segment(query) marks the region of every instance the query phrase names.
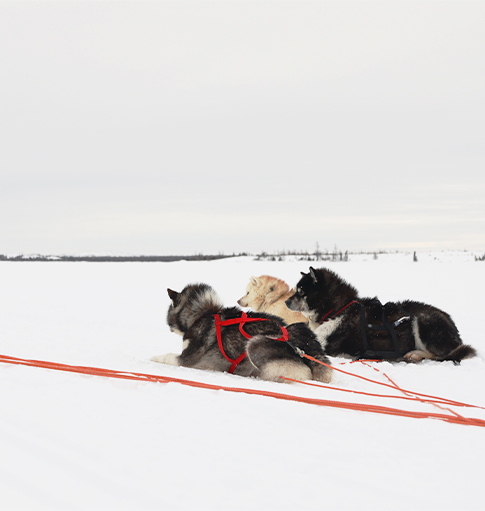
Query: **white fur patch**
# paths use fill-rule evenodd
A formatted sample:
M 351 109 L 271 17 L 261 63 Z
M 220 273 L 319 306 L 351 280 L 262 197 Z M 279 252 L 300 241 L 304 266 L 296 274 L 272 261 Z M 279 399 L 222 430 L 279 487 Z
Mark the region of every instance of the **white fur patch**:
M 416 350 L 427 352 L 429 353 L 420 336 L 419 331 L 418 318 L 414 316 L 413 320 L 412 327 L 415 343 Z
M 153 356 L 150 360 L 156 362 L 169 365 L 177 366 L 181 365 L 179 363 L 179 356 L 175 354 L 171 353 L 167 353 L 167 354 L 157 356 Z
M 327 343 L 327 339 L 338 327 L 345 317 L 340 316 L 333 319 L 328 320 L 321 324 L 311 323 L 310 325 L 314 331 L 324 351 Z
M 265 364 L 262 369 L 260 374 L 260 378 L 266 380 L 273 381 L 286 382 L 280 378 L 282 377 L 298 380 L 311 380 L 311 371 L 309 367 L 304 364 L 289 360 L 274 361 Z
M 405 359 L 410 361 L 417 362 L 423 359 L 427 359 L 434 358 L 434 355 L 428 351 L 420 336 L 419 329 L 418 318 L 414 316 L 412 324 L 412 329 L 414 337 L 416 349 L 409 352 L 404 355 Z
M 219 306 L 222 308 L 223 304 L 222 304 L 220 299 L 214 289 L 210 288 L 205 291 L 201 298 L 198 298 L 197 301 L 199 303 L 205 303 L 203 304 L 209 303 L 217 305 L 215 306 Z

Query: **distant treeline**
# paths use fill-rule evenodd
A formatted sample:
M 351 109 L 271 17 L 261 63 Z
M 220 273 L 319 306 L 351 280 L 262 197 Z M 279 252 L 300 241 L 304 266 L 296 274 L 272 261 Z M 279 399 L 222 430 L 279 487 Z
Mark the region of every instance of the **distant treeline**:
M 317 251 L 313 253 L 306 251 L 280 251 L 275 254 L 269 254 L 265 252 L 256 255 L 243 252 L 238 254 L 226 255 L 221 253 L 216 255 L 206 255 L 202 254 L 190 255 L 166 255 L 168 256 L 157 255 L 123 256 L 109 255 L 85 255 L 71 256 L 65 255 L 61 256 L 32 254 L 28 255 L 0 255 L 0 261 L 27 262 L 171 262 L 184 260 L 189 261 L 210 261 L 243 256 L 251 256 L 258 261 L 284 261 L 286 256 L 297 256 L 300 260 L 313 261 L 348 261 L 349 257 L 349 251 L 321 252 Z
M 210 261 L 243 256 L 251 256 L 257 261 L 284 261 L 287 256 L 292 256 L 302 261 L 349 261 L 351 254 L 366 254 L 373 255 L 373 259 L 378 259 L 379 255 L 389 253 L 385 251 L 373 252 L 354 252 L 335 250 L 333 251 L 317 251 L 313 252 L 303 251 L 281 251 L 271 254 L 264 252 L 255 255 L 245 252 L 237 254 L 227 255 L 223 254 L 211 255 L 198 254 L 194 255 L 156 255 L 126 256 L 104 255 L 58 256 L 48 255 L 0 255 L 0 261 L 27 262 L 129 262 L 172 262 L 185 260 L 188 261 Z M 485 261 L 485 254 L 482 256 L 475 256 L 475 261 Z M 413 257 L 413 261 L 419 261 L 415 251 Z
M 349 252 L 336 251 L 332 252 L 324 251 L 326 252 L 318 252 L 310 253 L 306 251 L 301 252 L 279 252 L 276 254 L 268 254 L 263 252 L 255 257 L 255 260 L 259 261 L 263 260 L 272 261 L 284 261 L 287 255 L 296 257 L 300 260 L 309 261 L 349 261 Z
M 100 256 L 95 255 L 79 256 L 64 256 L 20 255 L 12 256 L 0 255 L 0 261 L 27 262 L 39 261 L 44 262 L 169 262 L 185 260 L 190 261 L 209 261 L 227 258 L 237 256 L 235 255 L 200 255 L 184 256 L 114 256 L 110 255 Z

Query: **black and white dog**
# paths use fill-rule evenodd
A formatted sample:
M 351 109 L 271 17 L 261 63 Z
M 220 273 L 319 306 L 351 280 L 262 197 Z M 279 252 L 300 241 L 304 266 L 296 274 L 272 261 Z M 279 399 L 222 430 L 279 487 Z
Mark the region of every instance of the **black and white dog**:
M 172 365 L 217 371 L 226 371 L 243 376 L 255 376 L 265 380 L 282 381 L 282 377 L 298 380 L 312 379 L 327 383 L 331 378 L 331 368 L 300 356 L 298 350 L 326 364 L 330 363 L 315 335 L 305 323 L 286 324 L 281 318 L 266 313 L 244 312 L 237 307 L 225 308 L 213 289 L 205 284 L 187 285 L 180 293 L 167 289 L 171 301 L 167 316 L 167 322 L 171 330 L 183 336 L 183 349 L 180 355 L 170 353 L 164 355 L 152 357 L 153 361 Z
M 286 302 L 289 309 L 301 312 L 309 318 L 309 325 L 316 334 L 327 355 L 332 356 L 349 356 L 353 358 L 369 358 L 415 362 L 425 359 L 431 359 L 441 361 L 450 360 L 456 362 L 477 355 L 473 347 L 463 344 L 456 325 L 448 314 L 430 305 L 413 301 L 390 302 L 383 305 L 375 298 L 359 298 L 357 290 L 329 269 L 310 269 L 308 274 L 303 273 L 294 293 Z

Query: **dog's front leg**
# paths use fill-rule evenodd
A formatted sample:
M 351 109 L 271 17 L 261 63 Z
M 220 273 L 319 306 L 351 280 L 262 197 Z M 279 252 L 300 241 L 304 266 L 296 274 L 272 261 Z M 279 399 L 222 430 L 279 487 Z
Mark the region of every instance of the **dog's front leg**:
M 172 353 L 168 353 L 166 354 L 157 356 L 153 356 L 150 360 L 156 362 L 169 365 L 177 366 L 181 366 L 180 359 L 180 355 Z M 182 350 L 182 354 L 186 351 L 189 346 L 189 339 L 184 337 Z M 183 335 L 179 330 L 175 332 Z M 171 330 L 174 331 L 176 330 Z
M 180 356 L 172 353 L 168 353 L 166 354 L 157 356 L 153 356 L 150 360 L 156 362 L 164 364 L 176 366 L 180 366 L 179 357 Z

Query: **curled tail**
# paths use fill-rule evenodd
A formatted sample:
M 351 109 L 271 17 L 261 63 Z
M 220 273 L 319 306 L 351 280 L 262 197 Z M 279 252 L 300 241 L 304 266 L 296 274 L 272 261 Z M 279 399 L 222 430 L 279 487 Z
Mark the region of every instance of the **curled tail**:
M 477 353 L 475 349 L 469 345 L 462 344 L 443 357 L 437 358 L 437 360 L 444 361 L 452 361 L 458 364 L 462 360 L 466 359 L 471 358 L 477 355 Z

